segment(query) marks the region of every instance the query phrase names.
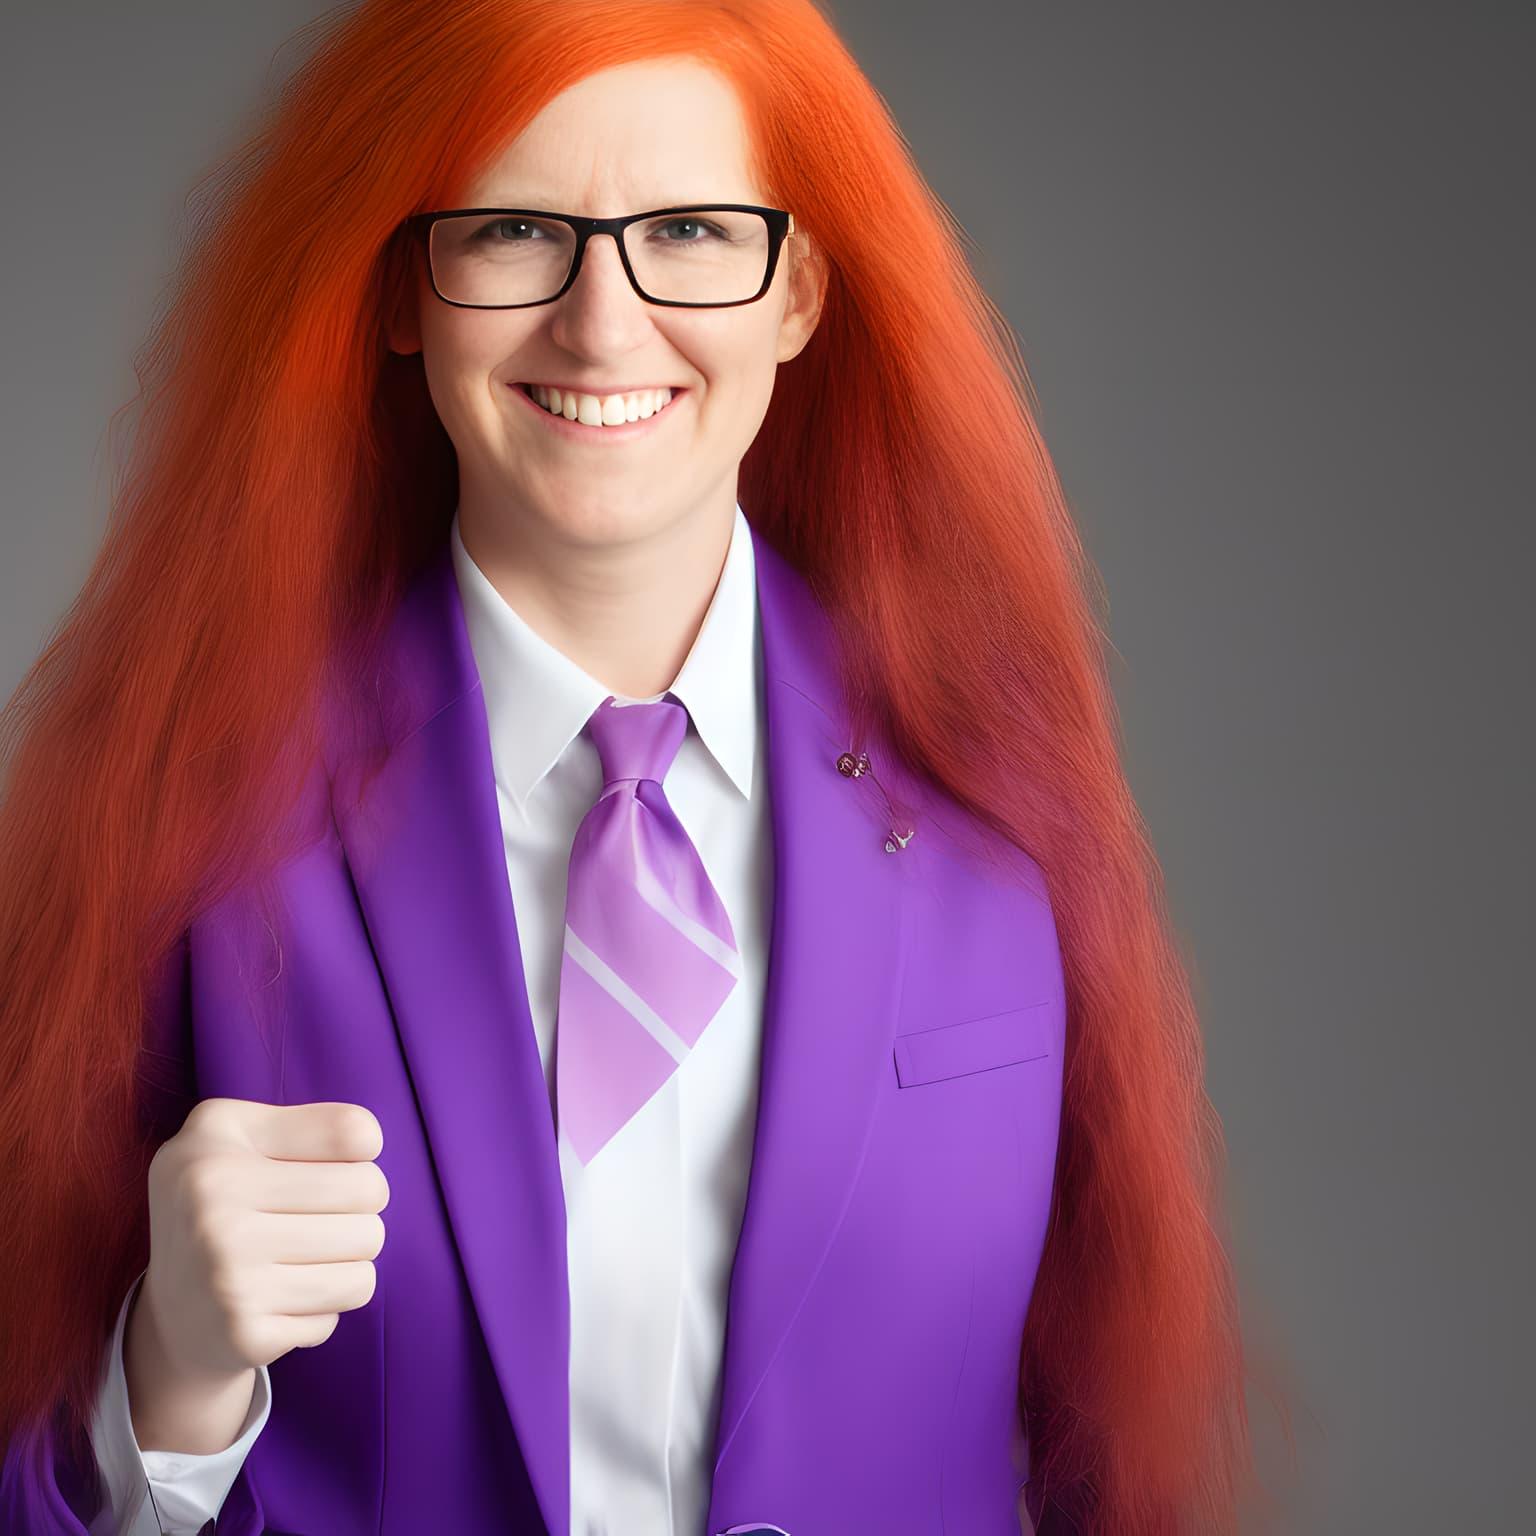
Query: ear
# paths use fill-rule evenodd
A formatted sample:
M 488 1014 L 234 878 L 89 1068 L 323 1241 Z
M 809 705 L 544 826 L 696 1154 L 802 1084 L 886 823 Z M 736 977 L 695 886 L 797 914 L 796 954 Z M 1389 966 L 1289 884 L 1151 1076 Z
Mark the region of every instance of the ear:
M 805 231 L 797 228 L 786 240 L 783 253 L 789 264 L 788 294 L 779 332 L 777 361 L 784 362 L 793 358 L 804 348 L 813 333 L 822 311 L 827 283 L 828 268 L 826 257 Z
M 422 348 L 419 308 L 420 296 L 416 258 L 413 254 L 391 286 L 394 294 L 387 310 L 385 328 L 387 344 L 391 351 L 404 355 L 420 352 Z

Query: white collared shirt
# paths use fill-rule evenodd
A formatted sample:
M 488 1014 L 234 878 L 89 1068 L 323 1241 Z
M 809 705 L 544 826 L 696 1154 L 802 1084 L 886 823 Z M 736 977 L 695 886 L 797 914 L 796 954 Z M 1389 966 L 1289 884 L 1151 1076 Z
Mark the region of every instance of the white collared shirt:
M 687 708 L 691 723 L 662 787 L 726 907 L 743 961 L 743 977 L 677 1071 L 584 1169 L 561 1132 L 558 1147 L 567 1218 L 571 1329 L 570 1370 L 571 1536 L 704 1536 L 712 1479 L 729 1279 L 744 1210 L 758 1102 L 762 1009 L 772 905 L 772 866 L 755 565 L 750 530 L 738 503 L 723 571 L 696 639 L 670 690 Z M 554 1116 L 554 1053 L 567 872 L 575 832 L 602 789 L 601 759 L 582 726 L 611 691 L 537 634 L 499 594 L 462 545 L 456 515 L 450 533 L 452 560 L 484 697 L 508 874 L 532 1019 Z M 242 1435 L 225 1451 L 203 1456 L 139 1450 L 132 1429 L 120 1347 L 137 1279 L 125 1298 L 107 1351 L 91 1434 L 110 1498 L 91 1536 L 193 1532 L 216 1515 L 271 1410 L 271 1374 L 262 1366 Z

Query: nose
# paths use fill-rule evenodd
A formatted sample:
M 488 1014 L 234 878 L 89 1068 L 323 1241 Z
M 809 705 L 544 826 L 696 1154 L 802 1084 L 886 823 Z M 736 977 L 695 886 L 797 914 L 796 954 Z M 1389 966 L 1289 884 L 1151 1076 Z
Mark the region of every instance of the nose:
M 555 341 L 573 353 L 593 356 L 614 355 L 639 342 L 652 323 L 652 309 L 630 283 L 616 238 L 600 233 L 589 239 L 583 252 L 580 267 L 571 286 L 552 307 L 551 329 Z
M 589 238 L 582 254 L 580 266 L 571 287 L 563 297 L 562 304 L 578 294 L 583 302 L 609 303 L 615 300 L 645 304 L 631 283 L 625 268 L 617 236 L 597 232 Z

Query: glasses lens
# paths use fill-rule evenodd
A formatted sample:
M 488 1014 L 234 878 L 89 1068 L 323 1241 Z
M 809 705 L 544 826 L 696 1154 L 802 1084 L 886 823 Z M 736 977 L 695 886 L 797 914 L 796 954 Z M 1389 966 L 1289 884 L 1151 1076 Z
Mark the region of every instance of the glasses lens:
M 626 229 L 626 250 L 639 285 L 649 297 L 696 303 L 730 303 L 754 297 L 762 285 L 766 270 L 769 242 L 768 224 L 760 214 L 718 209 L 701 209 L 639 221 Z
M 574 230 L 562 221 L 521 216 L 477 214 L 440 219 L 432 223 L 430 253 L 435 284 L 444 298 L 459 304 L 495 306 L 535 302 L 551 297 L 561 287 L 569 270 L 575 246 Z
M 650 298 L 702 304 L 738 303 L 757 296 L 766 274 L 769 243 L 768 223 L 760 214 L 721 209 L 698 209 L 637 221 L 625 229 L 625 251 L 640 287 Z M 552 298 L 563 286 L 573 259 L 575 240 L 573 228 L 559 220 L 522 215 L 460 215 L 435 221 L 431 230 L 431 261 L 436 286 L 445 299 L 467 305 L 499 306 L 538 303 Z

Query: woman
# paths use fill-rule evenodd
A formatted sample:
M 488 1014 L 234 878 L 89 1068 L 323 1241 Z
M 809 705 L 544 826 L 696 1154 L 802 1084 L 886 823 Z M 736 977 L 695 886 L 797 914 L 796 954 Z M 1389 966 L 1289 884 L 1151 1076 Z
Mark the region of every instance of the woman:
M 1241 1339 L 1219 1214 L 1219 1130 L 1202 1089 L 1200 1035 L 1152 854 L 1123 777 L 1089 570 L 1028 407 L 1023 363 L 876 94 L 807 0 L 369 2 L 340 19 L 229 179 L 151 356 L 135 458 L 97 569 L 7 712 L 9 789 L 0 824 L 6 1260 L 0 1342 L 0 1517 L 9 1531 L 194 1530 L 206 1513 L 225 1531 L 924 1532 L 1230 1532 L 1247 1471 Z

